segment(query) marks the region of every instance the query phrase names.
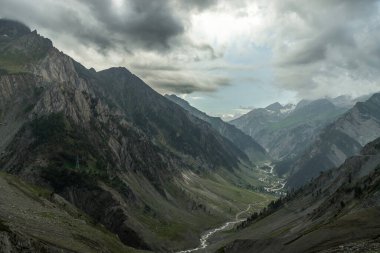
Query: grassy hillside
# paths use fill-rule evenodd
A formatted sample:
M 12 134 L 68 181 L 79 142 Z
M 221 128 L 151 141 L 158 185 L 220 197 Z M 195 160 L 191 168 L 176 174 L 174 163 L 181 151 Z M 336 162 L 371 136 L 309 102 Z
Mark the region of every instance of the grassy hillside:
M 317 178 L 297 191 L 293 192 L 284 199 L 268 206 L 261 214 L 252 216 L 239 228 L 233 233 L 229 233 L 222 236 L 208 249 L 211 251 L 219 249 L 219 252 L 250 252 L 254 249 L 260 252 L 351 252 L 346 250 L 350 246 L 358 250 L 353 252 L 375 252 L 379 249 L 380 227 L 380 221 L 377 217 L 380 213 L 379 191 L 380 187 L 380 138 L 364 148 L 360 155 L 349 158 L 341 167 L 323 173 Z
M 30 185 L 11 175 L 0 172 L 0 188 L 2 192 L 0 196 L 0 233 L 2 237 L 16 235 L 27 242 L 31 241 L 30 245 L 23 248 L 32 252 L 40 248 L 61 250 L 75 252 L 141 252 L 125 246 L 116 236 L 108 231 L 101 225 L 96 223 L 90 218 L 57 195 L 46 189 Z M 18 252 L 20 245 L 13 245 L 14 249 Z M 3 249 L 0 243 L 0 251 Z

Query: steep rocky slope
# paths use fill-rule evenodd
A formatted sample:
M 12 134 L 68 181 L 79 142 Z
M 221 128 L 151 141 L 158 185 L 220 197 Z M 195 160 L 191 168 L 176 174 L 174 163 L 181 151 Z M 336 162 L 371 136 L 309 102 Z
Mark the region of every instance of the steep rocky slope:
M 2 193 L 0 197 L 0 252 L 4 253 L 23 252 L 46 252 L 50 253 L 61 252 L 67 253 L 76 252 L 112 252 L 116 253 L 123 252 L 141 252 L 125 246 L 115 235 L 109 232 L 102 226 L 96 223 L 90 218 L 78 210 L 68 202 L 61 197 L 45 189 L 33 186 L 26 183 L 13 176 L 2 173 L 0 173 L 0 188 Z
M 276 202 L 271 205 L 259 215 L 254 215 L 233 234 L 218 239 L 225 242 L 213 244 L 213 249 L 220 248 L 218 252 L 239 252 L 239 253 L 256 251 L 265 253 L 266 252 L 352 252 L 377 252 L 380 248 L 380 221 L 378 217 L 380 213 L 380 138 L 364 147 L 360 154 L 347 159 L 343 165 L 338 168 L 323 173 L 317 178 L 305 186 L 283 199 Z M 227 242 L 228 245 L 221 248 L 219 246 Z
M 227 123 L 217 117 L 212 117 L 201 111 L 193 107 L 186 101 L 180 98 L 175 95 L 165 95 L 165 97 L 179 105 L 186 110 L 196 117 L 208 123 L 223 136 L 228 139 L 237 147 L 241 150 L 245 152 L 248 157 L 254 162 L 256 161 L 268 159 L 265 149 L 249 136 L 245 134 L 234 126 Z
M 246 133 L 251 136 L 263 146 L 274 159 L 279 160 L 291 160 L 301 155 L 304 151 L 312 142 L 324 126 L 333 121 L 339 115 L 347 110 L 344 108 L 338 107 L 326 99 L 311 101 L 302 101 L 295 106 L 291 105 L 283 106 L 278 103 L 273 104 L 265 108 L 255 109 L 239 118 L 230 122 Z
M 263 195 L 235 187 L 236 183 L 246 180 L 238 176 L 241 167 L 251 165 L 248 157 L 227 139 L 211 128 L 209 124 L 193 116 L 174 103 L 162 97 L 137 77 L 124 68 L 114 68 L 98 72 L 84 67 L 52 46 L 51 42 L 21 24 L 5 20 L 0 21 L 0 169 L 16 175 L 27 181 L 44 187 L 58 194 L 91 217 L 95 221 L 104 225 L 107 230 L 116 234 L 125 245 L 141 249 L 150 249 L 160 253 L 196 245 L 201 231 L 230 217 L 236 212 L 246 206 L 251 199 L 263 199 Z
M 380 94 L 374 94 L 370 99 L 365 102 L 360 102 L 330 125 L 325 128 L 316 140 L 296 162 L 290 168 L 291 175 L 288 180 L 288 187 L 299 187 L 313 177 L 318 176 L 320 172 L 340 165 L 348 157 L 358 153 L 364 145 L 380 136 Z

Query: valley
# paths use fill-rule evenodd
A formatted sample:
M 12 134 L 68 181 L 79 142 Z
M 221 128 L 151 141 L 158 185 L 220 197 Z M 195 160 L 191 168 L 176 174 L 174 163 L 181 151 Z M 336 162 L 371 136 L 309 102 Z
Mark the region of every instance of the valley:
M 209 241 L 216 243 L 218 240 L 217 235 L 221 233 L 233 230 L 240 224 L 244 221 L 251 215 L 256 212 L 259 212 L 278 196 L 284 196 L 287 194 L 284 190 L 285 182 L 285 178 L 280 178 L 275 174 L 274 170 L 274 166 L 269 162 L 263 162 L 261 166 L 256 166 L 254 171 L 257 176 L 259 181 L 264 183 L 265 186 L 263 186 L 264 191 L 268 193 L 275 194 L 272 196 L 268 196 L 265 200 L 249 204 L 246 208 L 236 214 L 233 220 L 228 221 L 217 227 L 212 229 L 207 230 L 201 234 L 200 243 L 198 247 L 191 249 L 186 250 L 178 251 L 178 253 L 205 252 L 208 252 L 207 249 L 209 245 Z M 187 180 L 191 180 L 188 176 Z
M 200 246 L 196 248 L 177 252 L 178 253 L 182 253 L 201 252 L 207 250 L 208 244 L 208 240 L 212 238 L 215 234 L 233 229 L 235 225 L 239 224 L 245 220 L 244 216 L 248 216 L 251 212 L 257 211 L 261 209 L 266 205 L 267 201 L 263 201 L 265 202 L 261 202 L 248 205 L 247 209 L 240 212 L 236 214 L 235 218 L 233 221 L 229 221 L 225 223 L 219 227 L 212 229 L 203 233 L 200 240 Z
M 210 246 L 210 251 L 223 252 L 250 252 L 254 249 L 260 252 L 350 252 L 347 243 L 358 252 L 375 252 L 373 246 L 377 244 L 380 233 L 380 223 L 374 217 L 379 214 L 379 144 L 380 138 L 365 147 L 359 156 L 352 157 L 339 167 L 322 174 L 310 183 L 294 193 L 290 193 L 283 202 L 272 211 L 265 215 L 254 219 L 235 233 L 225 234 L 222 239 L 223 243 L 216 243 Z M 221 245 L 229 241 L 225 247 Z
M 380 230 L 380 92 L 356 98 L 343 97 L 302 100 L 295 104 L 274 103 L 264 108 L 256 108 L 229 122 L 209 115 L 194 107 L 187 101 L 176 95 L 162 95 L 125 67 L 113 67 L 99 71 L 86 67 L 55 47 L 51 41 L 19 22 L 0 18 L 0 192 L 0 252 L 10 253 L 19 252 L 69 253 L 96 252 L 112 253 L 127 252 L 170 252 L 185 253 L 198 252 L 239 253 L 256 251 L 265 253 L 288 252 L 345 252 L 339 249 L 355 247 L 366 252 L 378 247 Z
M 280 177 L 276 174 L 275 169 L 275 165 L 269 162 L 268 162 L 256 167 L 256 171 L 258 172 L 259 181 L 266 183 L 268 186 L 264 187 L 264 190 L 268 192 L 268 193 L 272 193 L 278 196 L 284 196 L 286 195 L 286 191 L 285 187 L 286 183 L 286 179 L 284 176 Z

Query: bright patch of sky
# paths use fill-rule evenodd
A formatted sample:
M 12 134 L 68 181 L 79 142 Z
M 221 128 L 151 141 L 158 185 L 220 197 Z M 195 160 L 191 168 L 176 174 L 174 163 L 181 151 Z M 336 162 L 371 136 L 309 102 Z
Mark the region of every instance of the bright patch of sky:
M 274 75 L 272 65 L 273 58 L 271 49 L 265 45 L 265 41 L 269 35 L 264 31 L 269 24 L 265 21 L 266 13 L 255 4 L 251 4 L 247 9 L 241 10 L 239 9 L 235 12 L 228 11 L 229 8 L 225 6 L 221 7 L 214 12 L 209 12 L 199 15 L 193 16 L 193 25 L 191 33 L 195 40 L 203 40 L 208 42 L 217 51 L 223 51 L 223 62 L 228 70 L 227 74 L 225 68 L 219 68 L 211 69 L 210 72 L 219 75 L 227 75 L 231 82 L 229 86 L 221 87 L 216 91 L 211 94 L 197 92 L 182 97 L 186 99 L 194 106 L 214 116 L 219 116 L 226 120 L 237 117 L 255 107 L 265 107 L 270 104 L 277 101 L 285 104 L 296 101 L 295 93 L 282 90 L 275 86 Z M 221 12 L 222 9 L 227 12 Z

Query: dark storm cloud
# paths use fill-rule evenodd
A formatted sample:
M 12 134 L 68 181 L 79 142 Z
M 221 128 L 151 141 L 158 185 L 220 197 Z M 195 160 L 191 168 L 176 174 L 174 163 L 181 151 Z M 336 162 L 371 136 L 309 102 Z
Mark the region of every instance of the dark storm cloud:
M 82 5 L 76 2 L 66 5 L 58 4 L 60 3 L 47 0 L 41 0 L 39 4 L 32 1 L 22 0 L 0 0 L 1 7 L 0 10 L 0 16 L 20 21 L 39 29 L 44 29 L 55 32 L 64 34 L 76 38 L 80 38 L 82 43 L 92 43 L 97 45 L 102 48 L 108 47 L 112 45 L 112 41 L 106 37 L 104 33 L 96 32 L 99 27 L 89 25 L 85 20 L 84 16 L 90 20 L 91 16 L 83 12 Z
M 380 72 L 380 55 L 377 50 L 380 37 L 379 21 L 379 0 L 364 0 L 360 1 L 350 0 L 312 0 L 307 2 L 299 0 L 286 0 L 277 2 L 276 11 L 279 15 L 278 23 L 283 23 L 277 29 L 277 36 L 274 49 L 276 73 L 280 84 L 283 88 L 295 91 L 302 97 L 327 95 L 332 92 L 360 92 L 358 84 L 365 85 L 372 89 L 379 80 Z M 352 87 L 347 90 L 342 87 Z
M 116 11 L 110 0 L 87 0 L 86 3 L 92 11 L 96 19 L 102 23 L 108 34 L 116 34 L 122 37 L 118 40 L 131 40 L 138 45 L 148 49 L 166 50 L 170 48 L 170 39 L 183 34 L 185 30 L 183 22 L 174 11 L 167 0 L 131 0 L 125 1 L 125 5 L 120 5 Z
M 182 83 L 179 81 L 174 83 L 164 82 L 159 82 L 155 85 L 158 87 L 165 90 L 168 90 L 177 94 L 190 94 L 196 91 L 204 91 L 208 92 L 215 91 L 215 89 L 212 89 L 208 87 L 200 88 L 199 87 L 197 84 L 185 82 L 186 83 Z
M 219 87 L 223 86 L 227 86 L 231 85 L 231 80 L 227 78 L 212 78 L 211 80 L 205 81 L 195 80 L 191 78 L 173 75 L 173 77 L 169 77 L 158 79 L 160 80 L 153 81 L 155 86 L 160 89 L 168 90 L 177 94 L 190 94 L 194 92 L 212 92 L 216 91 Z
M 216 78 L 203 76 L 204 80 L 189 81 L 192 75 L 185 71 L 182 66 L 171 64 L 172 59 L 183 64 L 216 59 L 222 55 L 207 44 L 194 43 L 187 34 L 187 30 L 191 25 L 190 16 L 195 12 L 200 12 L 217 4 L 219 0 L 190 0 L 186 1 L 168 0 L 69 0 L 65 1 L 47 0 L 32 1 L 28 0 L 0 0 L 0 17 L 6 17 L 24 22 L 32 27 L 45 32 L 52 39 L 82 57 L 88 59 L 89 54 L 82 53 L 80 48 L 90 49 L 106 57 L 119 56 L 136 60 L 126 60 L 130 65 L 125 67 L 130 67 L 152 84 L 159 88 L 166 88 L 176 92 L 190 93 L 196 91 L 214 91 L 220 86 L 226 85 L 226 81 L 221 78 Z M 167 59 L 166 63 L 160 63 L 159 58 Z M 170 78 L 170 74 L 164 72 L 173 72 L 174 76 Z
M 220 1 L 218 0 L 188 0 L 184 1 L 179 1 L 179 4 L 188 9 L 190 9 L 203 10 L 211 7 L 215 5 Z
M 90 0 L 80 1 L 76 0 L 70 1 L 65 5 L 61 3 L 49 0 L 40 0 L 40 4 L 27 0 L 1 0 L 0 16 L 17 19 L 47 29 L 59 31 L 73 35 L 79 40 L 90 42 L 96 45 L 100 48 L 109 48 L 117 46 L 121 46 L 129 49 L 140 48 L 151 50 L 168 50 L 172 45 L 171 40 L 184 34 L 185 30 L 185 21 L 187 17 L 181 17 L 173 7 L 168 0 L 127 0 L 119 6 L 113 4 L 111 0 Z
M 130 66 L 134 69 L 139 70 L 161 71 L 179 71 L 182 70 L 178 67 L 166 65 L 162 64 L 162 65 L 142 64 L 138 63 L 134 63 Z
M 332 27 L 330 26 L 323 32 L 314 38 L 305 39 L 305 41 L 298 44 L 298 48 L 287 55 L 287 57 L 283 59 L 280 59 L 279 64 L 281 66 L 289 66 L 311 64 L 319 62 L 325 60 L 328 56 L 329 50 L 333 50 L 337 48 L 349 48 L 357 46 L 354 40 L 353 35 L 351 31 L 345 27 Z
M 247 59 L 242 55 L 238 55 L 235 60 L 243 62 L 241 66 L 229 66 L 223 63 L 229 56 L 229 51 L 232 56 L 250 48 L 236 48 L 232 46 L 239 38 L 229 38 L 226 47 L 217 41 L 210 40 L 216 48 L 208 45 L 201 34 L 195 34 L 200 30 L 191 23 L 203 11 L 211 11 L 210 19 L 215 14 L 233 14 L 237 20 L 243 15 L 246 20 L 257 18 L 259 22 L 253 22 L 251 28 L 235 27 L 244 31 L 240 38 L 270 49 L 270 70 L 279 88 L 294 91 L 302 97 L 315 96 L 324 96 L 334 88 L 339 94 L 342 90 L 359 91 L 366 81 L 373 91 L 380 82 L 380 27 L 379 0 L 219 0 L 56 0 L 0 0 L 0 16 L 21 21 L 33 28 L 37 28 L 42 34 L 51 38 L 60 48 L 77 57 L 90 67 L 104 68 L 116 64 L 130 67 L 151 84 L 161 89 L 167 89 L 177 93 L 190 93 L 196 91 L 212 91 L 229 84 L 226 79 L 210 76 L 217 72 L 232 76 L 235 81 L 242 78 L 238 72 L 252 73 L 259 70 L 254 66 L 246 65 Z M 223 32 L 210 30 L 210 35 Z M 262 12 L 265 19 L 260 19 Z M 192 41 L 199 37 L 200 41 Z

